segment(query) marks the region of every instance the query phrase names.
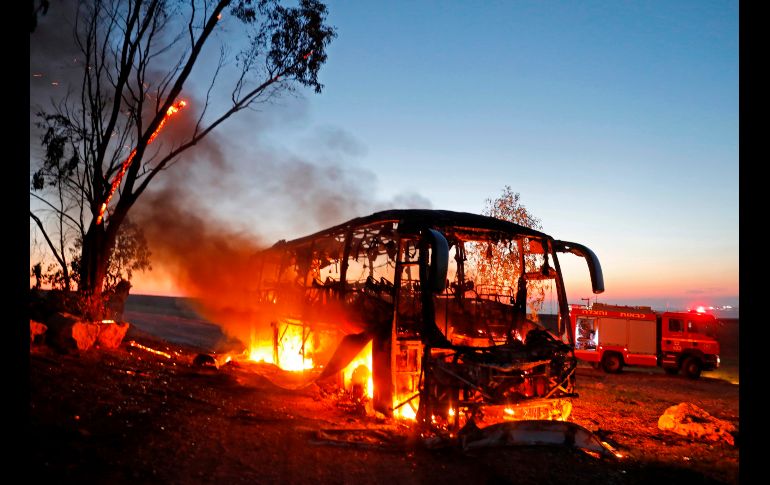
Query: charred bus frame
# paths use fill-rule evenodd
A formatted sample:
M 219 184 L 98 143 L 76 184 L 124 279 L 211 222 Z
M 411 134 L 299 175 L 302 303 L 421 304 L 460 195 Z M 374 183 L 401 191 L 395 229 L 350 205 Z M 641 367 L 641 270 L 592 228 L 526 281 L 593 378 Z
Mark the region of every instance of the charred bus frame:
M 281 320 L 308 327 L 312 332 L 336 332 L 342 337 L 333 352 L 327 353 L 320 379 L 339 373 L 368 343 L 372 341 L 373 408 L 391 417 L 411 407 L 422 427 L 456 432 L 472 421 L 476 426 L 507 420 L 530 419 L 565 419 L 569 414 L 574 393 L 576 360 L 565 290 L 557 253 L 570 252 L 586 259 L 594 293 L 603 292 L 602 270 L 594 253 L 583 245 L 557 240 L 542 232 L 491 217 L 451 211 L 410 209 L 376 212 L 289 242 L 282 240 L 255 257 L 254 301 L 262 306 L 262 318 L 270 320 L 277 336 Z M 527 314 L 528 290 L 544 279 L 556 290 L 558 309 L 556 332 L 548 331 Z M 494 265 L 494 253 L 506 260 L 497 266 L 508 266 L 504 271 Z

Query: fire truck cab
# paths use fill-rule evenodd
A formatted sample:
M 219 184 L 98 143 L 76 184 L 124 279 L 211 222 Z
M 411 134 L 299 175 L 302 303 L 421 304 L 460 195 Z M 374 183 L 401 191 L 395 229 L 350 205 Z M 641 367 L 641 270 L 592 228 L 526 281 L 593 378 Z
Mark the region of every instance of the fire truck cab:
M 713 315 L 693 311 L 687 312 L 669 312 L 659 313 L 646 306 L 624 306 L 595 304 L 590 307 L 571 305 L 570 314 L 576 338 L 575 354 L 578 359 L 591 363 L 609 373 L 619 373 L 624 366 L 661 366 L 668 374 L 676 374 L 682 371 L 687 377 L 698 378 L 703 370 L 713 370 L 719 367 L 719 344 L 715 337 L 717 321 Z

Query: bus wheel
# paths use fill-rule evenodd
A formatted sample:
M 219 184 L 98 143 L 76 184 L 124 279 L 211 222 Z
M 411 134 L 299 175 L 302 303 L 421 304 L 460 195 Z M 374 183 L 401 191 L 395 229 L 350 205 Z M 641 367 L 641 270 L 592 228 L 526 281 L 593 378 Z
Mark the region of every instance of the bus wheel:
M 688 377 L 692 379 L 696 379 L 700 377 L 702 369 L 701 361 L 696 357 L 687 357 L 683 363 L 682 367 L 684 374 Z
M 610 373 L 618 373 L 622 370 L 623 364 L 621 356 L 613 352 L 609 352 L 604 355 L 601 365 L 605 372 Z

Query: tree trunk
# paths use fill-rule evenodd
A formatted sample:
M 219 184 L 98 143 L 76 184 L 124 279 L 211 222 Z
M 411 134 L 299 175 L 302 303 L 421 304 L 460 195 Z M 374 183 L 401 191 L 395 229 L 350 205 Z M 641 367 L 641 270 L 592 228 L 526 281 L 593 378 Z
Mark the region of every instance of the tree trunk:
M 85 308 L 85 317 L 96 320 L 105 318 L 106 310 L 103 296 L 104 284 L 112 254 L 120 227 L 124 221 L 129 210 L 135 201 L 135 197 L 124 196 L 120 200 L 108 220 L 96 225 L 96 213 L 84 239 L 82 248 L 79 289 L 80 293 L 84 298 Z
M 105 249 L 105 232 L 103 226 L 92 224 L 89 229 L 83 241 L 81 252 L 81 261 L 79 287 L 79 292 L 83 298 L 84 306 L 83 311 L 86 318 L 95 320 L 101 317 L 101 312 L 98 303 L 101 299 L 101 295 L 108 259 L 108 255 Z
M 82 245 L 79 290 L 85 304 L 84 313 L 85 318 L 97 320 L 103 318 L 104 310 L 103 294 L 105 280 L 116 237 L 119 221 L 110 220 L 108 228 L 103 224 L 96 225 L 92 223 L 85 237 Z

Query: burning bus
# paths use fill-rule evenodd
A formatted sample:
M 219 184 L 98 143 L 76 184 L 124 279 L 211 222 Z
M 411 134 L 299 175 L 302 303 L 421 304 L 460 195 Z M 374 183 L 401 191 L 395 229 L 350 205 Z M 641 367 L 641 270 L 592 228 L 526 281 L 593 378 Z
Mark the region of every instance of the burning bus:
M 415 419 L 423 429 L 440 429 L 455 433 L 471 422 L 479 427 L 510 420 L 565 420 L 570 412 L 575 383 L 574 339 L 558 254 L 568 252 L 586 259 L 594 293 L 603 292 L 602 268 L 593 252 L 583 245 L 557 240 L 542 232 L 491 217 L 459 212 L 411 209 L 376 212 L 289 242 L 282 240 L 254 257 L 249 291 L 261 324 L 272 328 L 272 346 L 266 358 L 284 368 L 305 369 L 316 367 L 319 380 L 344 377 L 344 384 L 369 393 L 373 409 L 388 416 Z M 557 329 L 548 330 L 526 309 L 541 286 L 547 285 L 556 293 Z

